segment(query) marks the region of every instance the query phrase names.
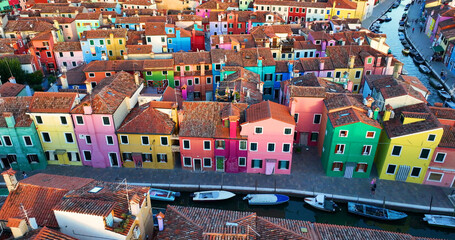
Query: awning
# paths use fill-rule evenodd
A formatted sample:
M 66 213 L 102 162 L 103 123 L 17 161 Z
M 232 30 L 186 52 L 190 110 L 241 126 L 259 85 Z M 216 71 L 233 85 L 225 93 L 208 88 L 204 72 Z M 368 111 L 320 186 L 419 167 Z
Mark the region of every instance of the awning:
M 56 149 L 55 152 L 57 155 L 65 154 L 66 152 L 66 150 L 64 149 Z
M 266 175 L 270 175 L 274 173 L 275 166 L 276 164 L 276 160 L 274 159 L 267 159 L 266 162 Z
M 135 163 L 139 163 L 142 162 L 142 157 L 141 153 L 133 153 L 132 156 L 133 160 Z
M 438 45 L 437 46 L 433 46 L 433 51 L 436 52 L 444 52 L 444 50 L 442 46 Z

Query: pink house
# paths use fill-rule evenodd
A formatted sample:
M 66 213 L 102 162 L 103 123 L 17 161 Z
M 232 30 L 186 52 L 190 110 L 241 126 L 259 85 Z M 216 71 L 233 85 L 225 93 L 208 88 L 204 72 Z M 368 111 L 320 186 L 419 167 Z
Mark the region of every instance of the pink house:
M 211 12 L 219 12 L 226 11 L 229 6 L 231 4 L 223 1 L 214 0 L 210 0 L 196 7 L 196 15 L 200 16 L 204 18 L 209 18 Z
M 56 60 L 57 66 L 60 71 L 62 71 L 63 67 L 69 70 L 78 66 L 84 63 L 83 53 L 82 52 L 80 42 L 60 42 L 54 45 L 54 53 Z
M 99 168 L 114 167 L 122 167 L 119 150 L 119 143 L 116 134 L 116 130 L 121 124 L 132 108 L 136 105 L 139 94 L 143 87 L 142 83 L 143 79 L 139 78 L 138 74 L 133 75 L 122 71 L 112 76 L 104 78 L 94 89 L 89 91 L 89 93 L 71 112 L 74 123 L 75 134 L 78 142 L 79 151 L 83 161 L 83 165 Z M 122 141 L 120 144 L 129 144 Z
M 434 154 L 427 171 L 423 184 L 433 185 L 447 187 L 455 187 L 455 161 L 452 160 L 455 159 L 455 130 L 453 127 L 455 123 L 455 109 L 439 107 L 429 107 L 433 113 L 444 126 L 444 132 L 441 140 L 437 148 L 435 149 Z
M 249 146 L 247 161 L 247 173 L 261 173 L 269 175 L 274 174 L 290 174 L 292 163 L 292 149 L 294 136 L 295 126 L 294 120 L 286 106 L 269 101 L 265 101 L 260 103 L 252 105 L 246 110 L 246 121 L 241 124 L 240 136 L 246 136 L 248 140 Z
M 328 57 L 318 57 L 314 58 L 301 58 L 295 62 L 294 70 L 297 71 L 302 74 L 307 74 L 311 73 L 315 75 L 317 77 L 323 77 L 332 78 L 334 75 L 334 71 L 335 69 L 332 63 L 332 60 Z

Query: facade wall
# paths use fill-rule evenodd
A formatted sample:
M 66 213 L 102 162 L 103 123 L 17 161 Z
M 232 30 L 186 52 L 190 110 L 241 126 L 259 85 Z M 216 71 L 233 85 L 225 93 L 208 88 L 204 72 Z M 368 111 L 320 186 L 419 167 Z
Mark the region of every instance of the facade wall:
M 311 141 L 311 133 L 319 133 L 320 127 L 320 123 L 314 123 L 315 115 L 320 115 L 320 120 L 322 120 L 322 110 L 324 105 L 323 98 L 321 98 L 293 97 L 294 100 L 290 102 L 289 106 L 291 115 L 295 116 L 295 114 L 298 114 L 298 117 L 295 130 L 299 137 L 296 142 L 302 144 L 300 137 L 300 133 L 307 133 L 307 146 L 313 146 L 317 145 L 317 141 Z
M 454 183 L 455 177 L 455 162 L 452 160 L 455 159 L 455 149 L 451 148 L 437 147 L 435 150 L 423 183 L 428 185 L 432 185 L 446 187 L 452 187 Z M 446 154 L 442 162 L 437 158 L 439 154 L 443 155 Z M 434 175 L 442 175 L 438 182 L 434 177 Z M 430 179 L 430 174 L 432 175 Z

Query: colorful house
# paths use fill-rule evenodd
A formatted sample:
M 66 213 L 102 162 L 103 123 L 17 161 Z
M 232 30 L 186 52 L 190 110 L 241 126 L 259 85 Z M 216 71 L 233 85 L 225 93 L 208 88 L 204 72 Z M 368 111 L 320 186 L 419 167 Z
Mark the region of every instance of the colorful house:
M 298 60 L 294 62 L 294 69 L 295 73 L 300 73 L 300 75 L 305 74 L 314 74 L 316 77 L 333 78 L 334 74 L 334 70 L 335 68 L 333 65 L 331 58 L 327 57 L 317 57 L 313 58 L 301 58 Z
M 226 12 L 213 12 L 210 17 L 207 17 L 208 21 L 208 23 L 206 26 L 206 31 L 210 33 L 209 34 L 210 36 L 217 35 L 223 35 L 228 34 L 227 29 L 227 17 Z
M 174 59 L 153 59 L 149 60 L 144 60 L 143 67 L 143 73 L 144 79 L 148 86 L 155 87 L 159 87 L 163 92 L 168 85 L 173 88 L 175 87 L 174 78 Z
M 295 127 L 295 122 L 287 107 L 270 101 L 264 101 L 260 103 L 252 105 L 246 110 L 245 122 L 241 123 L 241 128 L 240 135 L 247 138 L 249 145 L 247 159 L 247 173 L 260 173 L 268 175 L 275 174 L 290 174 L 292 165 L 292 161 L 293 143 Z
M 320 155 L 323 168 L 326 175 L 331 176 L 351 178 L 365 178 L 369 177 L 373 164 L 381 131 L 381 127 L 378 122 L 363 104 L 363 100 L 362 95 L 340 94 L 328 94 L 324 102 L 322 117 L 321 121 L 320 136 L 318 142 L 318 151 Z
M 154 0 L 126 0 L 124 1 L 123 1 L 122 5 L 124 9 L 157 9 L 156 4 Z
M 143 87 L 143 79 L 140 79 L 138 75 L 132 75 L 122 71 L 110 77 L 106 77 L 93 90 L 89 90 L 88 94 L 71 112 L 74 123 L 75 135 L 76 133 L 80 153 L 83 157 L 83 165 L 99 168 L 114 167 L 121 167 L 122 163 L 119 157 L 119 143 L 117 140 L 116 131 L 131 110 L 137 103 L 138 96 Z M 128 144 L 128 139 L 122 139 L 121 144 Z
M 179 123 L 180 128 L 179 135 L 181 160 L 183 169 L 197 171 L 213 171 L 234 173 L 247 171 L 247 139 L 240 132 L 240 121 L 247 104 L 210 102 L 183 102 L 183 120 Z
M 41 144 L 43 148 L 48 164 L 71 165 L 82 166 L 79 151 L 74 130 L 74 124 L 71 117 L 70 112 L 76 105 L 79 102 L 77 93 L 63 92 L 35 92 L 32 99 L 29 109 L 29 115 L 33 120 L 40 138 Z
M 53 72 L 57 71 L 57 66 L 54 54 L 54 43 L 55 45 L 57 39 L 53 37 L 53 32 L 49 31 L 45 32 L 42 32 L 36 35 L 31 41 L 32 46 L 40 60 L 43 69 L 48 72 Z
M 327 13 L 325 19 L 331 19 L 335 16 L 342 19 L 347 18 L 356 18 L 363 19 L 363 14 L 365 14 L 361 11 L 357 11 L 357 3 L 353 1 L 347 0 L 330 0 L 327 2 L 326 13 Z
M 153 47 L 153 52 L 155 53 L 159 53 L 168 52 L 167 45 L 167 37 L 168 37 L 165 26 L 166 26 L 166 23 L 146 23 L 145 26 L 145 30 L 146 44 L 148 45 L 152 45 Z
M 83 52 L 85 61 L 88 63 L 94 60 L 118 60 L 123 59 L 123 55 L 126 49 L 127 29 L 110 29 L 106 30 L 99 30 L 83 31 L 81 38 L 81 48 Z
M 95 12 L 91 13 L 81 13 L 77 15 L 75 19 L 76 29 L 77 34 L 79 39 L 81 39 L 82 34 L 85 30 L 86 31 L 94 30 L 100 27 L 102 23 L 102 14 L 98 12 Z
M 203 3 L 196 7 L 196 15 L 200 16 L 204 18 L 209 18 L 211 13 L 217 13 L 226 11 L 230 5 L 229 3 L 216 0 L 210 0 Z
M 241 67 L 225 67 L 222 72 L 233 72 L 223 78 L 219 85 L 215 95 L 216 101 L 223 102 L 230 102 L 234 101 L 238 103 L 246 103 L 249 105 L 258 103 L 263 101 L 262 94 L 263 84 L 260 80 L 259 75 L 255 73 L 245 69 Z
M 0 118 L 0 160 L 1 168 L 5 170 L 12 168 L 18 171 L 29 171 L 39 169 L 43 169 L 48 165 L 44 154 L 36 128 L 34 123 L 26 113 L 33 97 L 1 97 L 0 110 L 3 114 Z
M 62 70 L 62 66 L 68 70 L 72 69 L 83 64 L 84 62 L 83 52 L 82 52 L 80 43 L 78 42 L 60 42 L 62 43 L 57 43 L 54 47 L 54 53 L 56 61 L 57 66 L 60 71 Z
M 115 23 L 116 28 L 125 28 L 136 31 L 144 31 L 146 23 L 150 22 L 157 23 L 166 23 L 166 17 L 164 16 L 132 16 L 128 17 L 126 16 L 124 17 L 117 17 Z
M 168 52 L 175 52 L 184 51 L 186 52 L 191 50 L 191 32 L 186 30 L 182 28 L 177 28 L 172 24 L 166 24 L 165 29 L 165 30 L 168 35 L 167 42 L 167 46 Z
M 179 149 L 179 146 L 174 146 L 170 143 L 176 130 L 176 123 L 170 119 L 169 115 L 154 108 L 149 104 L 134 107 L 117 131 L 118 141 L 121 142 L 127 139 L 128 143 L 119 145 L 123 161 L 123 167 L 133 168 L 174 169 L 175 149 Z
M 382 120 L 383 130 L 379 142 L 375 162 L 378 173 L 381 179 L 419 183 L 423 182 L 429 165 L 436 148 L 439 144 L 443 135 L 443 126 L 424 103 L 393 109 L 388 106 L 382 116 Z

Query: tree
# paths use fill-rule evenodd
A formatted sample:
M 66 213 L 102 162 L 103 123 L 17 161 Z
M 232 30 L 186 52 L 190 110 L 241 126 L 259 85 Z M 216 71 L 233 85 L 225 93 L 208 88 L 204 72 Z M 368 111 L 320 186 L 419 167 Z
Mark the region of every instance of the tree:
M 13 76 L 15 77 L 17 83 L 25 83 L 27 79 L 27 75 L 23 69 L 22 71 L 21 65 L 18 59 L 14 58 L 4 58 L 0 60 L 0 72 L 1 80 L 3 83 L 7 82 L 10 77 Z

